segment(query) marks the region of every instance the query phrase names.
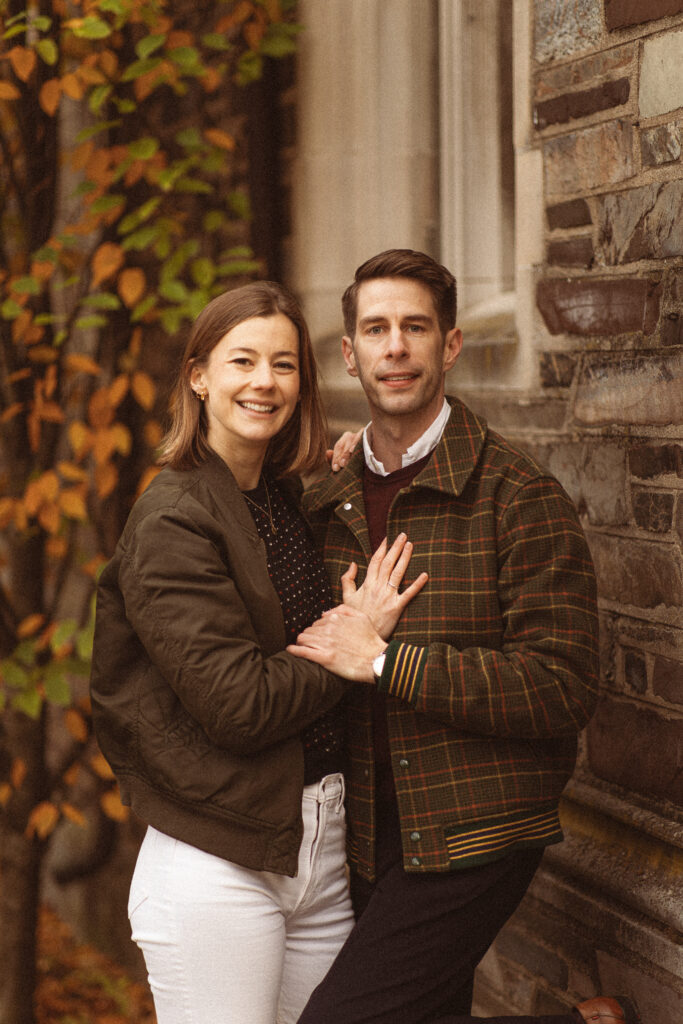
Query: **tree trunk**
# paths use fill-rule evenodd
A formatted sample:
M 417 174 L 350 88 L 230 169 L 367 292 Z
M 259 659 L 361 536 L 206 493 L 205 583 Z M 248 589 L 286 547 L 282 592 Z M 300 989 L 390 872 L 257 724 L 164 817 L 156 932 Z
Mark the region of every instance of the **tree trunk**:
M 44 716 L 35 721 L 22 714 L 6 711 L 4 717 L 4 749 L 14 757 L 21 757 L 28 770 L 22 785 L 13 796 L 0 820 L 0 972 L 0 1024 L 33 1024 L 35 1018 L 33 1000 L 36 977 L 36 941 L 40 886 L 40 870 L 44 844 L 36 838 L 28 839 L 25 833 L 27 819 L 31 810 L 40 799 L 44 775 Z

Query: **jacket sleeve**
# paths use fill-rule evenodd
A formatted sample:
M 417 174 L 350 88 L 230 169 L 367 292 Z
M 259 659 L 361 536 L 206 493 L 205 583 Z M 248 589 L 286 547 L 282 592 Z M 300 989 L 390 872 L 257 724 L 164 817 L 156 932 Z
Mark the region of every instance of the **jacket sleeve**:
M 552 478 L 538 478 L 520 488 L 499 519 L 497 544 L 498 566 L 497 593 L 503 629 L 502 642 L 497 649 L 473 646 L 461 650 L 442 642 L 424 645 L 391 641 L 378 688 L 411 704 L 416 710 L 477 735 L 535 738 L 575 734 L 585 726 L 596 705 L 599 679 L 596 586 L 592 560 L 572 502 Z M 485 584 L 474 579 L 473 586 Z
M 118 582 L 127 618 L 153 664 L 157 667 L 184 707 L 217 746 L 247 755 L 294 735 L 340 699 L 349 684 L 316 665 L 282 652 L 264 658 L 251 618 L 236 585 L 209 534 L 174 507 L 141 519 L 119 565 Z

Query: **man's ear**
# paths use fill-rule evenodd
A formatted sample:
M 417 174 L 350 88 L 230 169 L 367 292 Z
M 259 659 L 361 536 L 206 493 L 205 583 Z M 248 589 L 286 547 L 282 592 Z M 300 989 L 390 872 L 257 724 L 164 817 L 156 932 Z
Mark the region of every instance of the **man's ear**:
M 346 364 L 348 374 L 353 377 L 358 377 L 358 373 L 355 362 L 355 356 L 351 339 L 347 336 L 342 337 L 342 352 L 344 360 Z
M 453 367 L 459 356 L 462 349 L 463 341 L 462 331 L 457 328 L 453 328 L 446 334 L 444 347 L 443 360 L 443 372 L 446 373 Z

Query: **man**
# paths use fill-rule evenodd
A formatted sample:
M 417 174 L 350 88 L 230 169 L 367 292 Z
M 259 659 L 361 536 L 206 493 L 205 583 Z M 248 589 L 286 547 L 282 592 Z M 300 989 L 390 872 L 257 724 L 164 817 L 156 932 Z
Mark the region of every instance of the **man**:
M 468 1020 L 475 967 L 528 888 L 545 847 L 562 839 L 557 803 L 575 764 L 577 736 L 592 715 L 598 692 L 597 613 L 593 566 L 575 510 L 559 484 L 456 399 L 445 399 L 445 376 L 460 355 L 463 334 L 457 328 L 455 279 L 426 254 L 392 249 L 362 264 L 342 300 L 346 334 L 341 345 L 347 369 L 363 386 L 372 415 L 362 445 L 341 472 L 317 483 L 304 502 L 334 586 L 351 560 L 363 571 L 381 540 L 405 532 L 414 545 L 411 573 L 428 572 L 428 584 L 409 605 L 389 643 L 378 635 L 360 611 L 344 607 L 303 632 L 292 651 L 360 681 L 351 693 L 347 817 L 352 889 L 358 924 L 323 982 L 313 994 L 299 1024 L 419 1024 L 452 1013 L 451 1021 Z M 557 1021 L 637 1022 L 635 1010 L 628 1000 L 591 1000 Z

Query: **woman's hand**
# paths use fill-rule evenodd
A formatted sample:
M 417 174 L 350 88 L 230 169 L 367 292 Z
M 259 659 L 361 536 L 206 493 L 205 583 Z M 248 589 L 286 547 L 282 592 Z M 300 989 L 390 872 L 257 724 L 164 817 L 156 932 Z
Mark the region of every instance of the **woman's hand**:
M 357 432 L 345 431 L 336 442 L 333 449 L 326 452 L 327 458 L 330 463 L 332 471 L 337 472 L 346 465 L 351 455 L 354 451 L 362 436 L 362 429 Z
M 405 534 L 401 532 L 388 550 L 386 537 L 382 542 L 369 562 L 366 577 L 361 587 L 356 589 L 357 564 L 353 561 L 341 578 L 343 601 L 345 605 L 365 613 L 372 623 L 377 634 L 386 641 L 390 638 L 406 606 L 422 590 L 429 576 L 424 572 L 400 594 L 399 588 L 409 564 L 414 547 Z
M 315 662 L 342 677 L 357 682 L 374 683 L 372 667 L 373 660 L 386 649 L 386 643 L 378 635 L 368 617 L 361 611 L 346 605 L 342 605 L 324 613 L 322 617 L 298 635 L 296 645 L 288 645 L 287 651 L 296 656 Z

